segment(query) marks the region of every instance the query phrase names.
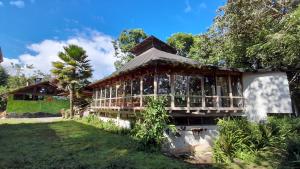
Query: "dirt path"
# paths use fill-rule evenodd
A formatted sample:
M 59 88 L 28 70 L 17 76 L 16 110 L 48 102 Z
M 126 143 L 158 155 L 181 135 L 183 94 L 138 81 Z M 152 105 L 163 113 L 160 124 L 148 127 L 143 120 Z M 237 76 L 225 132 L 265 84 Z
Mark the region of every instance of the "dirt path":
M 0 124 L 7 123 L 11 123 L 9 124 L 14 123 L 41 123 L 54 122 L 63 120 L 62 117 L 44 117 L 40 118 L 10 118 L 0 119 Z

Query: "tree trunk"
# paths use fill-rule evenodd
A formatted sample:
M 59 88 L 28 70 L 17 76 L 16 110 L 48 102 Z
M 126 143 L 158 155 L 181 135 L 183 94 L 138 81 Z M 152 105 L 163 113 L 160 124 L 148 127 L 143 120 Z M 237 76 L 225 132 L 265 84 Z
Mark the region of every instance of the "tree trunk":
M 72 84 L 70 87 L 70 97 L 69 95 L 70 99 L 70 117 L 73 118 L 74 116 L 74 107 L 73 103 L 74 97 L 74 88 Z

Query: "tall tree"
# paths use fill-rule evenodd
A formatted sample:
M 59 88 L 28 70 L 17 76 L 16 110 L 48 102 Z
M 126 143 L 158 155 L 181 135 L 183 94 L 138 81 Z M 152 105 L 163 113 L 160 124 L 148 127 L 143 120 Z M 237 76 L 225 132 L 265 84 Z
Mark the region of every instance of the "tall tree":
M 59 52 L 58 56 L 62 60 L 60 61 L 52 62 L 53 66 L 52 72 L 60 82 L 60 85 L 69 91 L 70 105 L 71 119 L 74 115 L 74 100 L 76 92 L 88 83 L 88 77 L 89 79 L 92 75 L 92 70 L 88 58 L 84 49 L 78 46 L 74 45 L 71 45 L 64 47 L 64 52 Z
M 216 46 L 221 46 L 216 53 L 221 53 L 228 64 L 233 67 L 256 68 L 261 67 L 261 59 L 255 55 L 251 54 L 251 49 L 259 43 L 267 40 L 267 35 L 271 34 L 278 29 L 278 26 L 284 17 L 289 13 L 294 10 L 297 3 L 296 1 L 287 1 L 265 0 L 248 0 L 250 1 L 238 0 L 233 1 L 229 0 L 224 7 L 220 8 L 219 14 L 216 18 L 212 28 L 213 32 L 212 38 L 219 38 L 218 44 L 212 44 Z
M 0 65 L 0 86 L 4 86 L 7 85 L 8 78 L 9 76 L 5 69 Z
M 176 49 L 177 49 L 177 54 L 181 56 L 188 57 L 189 57 L 189 52 L 191 48 L 194 43 L 194 36 L 192 34 L 180 33 L 176 33 L 167 39 L 167 42 L 168 44 Z
M 131 30 L 126 30 L 122 31 L 117 40 L 113 41 L 113 43 L 115 51 L 115 56 L 117 59 L 114 64 L 116 69 L 118 69 L 124 65 L 126 63 L 133 59 L 134 55 L 129 51 L 143 40 L 149 36 L 141 29 L 129 29 Z

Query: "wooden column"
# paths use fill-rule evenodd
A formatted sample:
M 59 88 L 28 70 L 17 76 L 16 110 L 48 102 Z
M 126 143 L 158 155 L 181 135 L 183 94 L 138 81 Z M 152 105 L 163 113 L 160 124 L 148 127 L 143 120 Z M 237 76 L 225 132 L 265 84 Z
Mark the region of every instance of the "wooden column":
M 157 82 L 158 78 L 157 80 L 157 74 L 155 71 L 154 78 L 154 97 L 157 98 L 158 82 L 157 84 Z
M 99 90 L 100 90 L 100 103 L 99 107 L 103 107 L 102 103 L 103 95 L 101 87 Z
M 170 85 L 171 89 L 171 108 L 172 110 L 175 106 L 175 85 L 174 87 L 175 83 L 175 75 L 173 74 L 170 75 L 170 79 L 171 87 Z
M 229 90 L 230 104 L 231 109 L 233 106 L 233 98 L 232 95 L 233 97 L 232 92 L 231 79 L 231 77 L 232 76 L 228 75 L 228 82 Z
M 143 107 L 143 76 L 141 76 L 140 79 L 140 107 Z
M 95 95 L 94 102 L 94 104 L 95 102 L 94 107 L 98 107 L 97 102 L 98 104 L 98 89 L 94 89 L 95 93 L 94 91 Z
M 189 79 L 190 81 L 189 76 L 186 76 L 187 80 L 186 78 L 187 88 L 187 92 L 186 90 L 187 94 L 186 92 L 187 100 L 187 113 L 190 113 L 190 97 L 189 90 L 190 92 L 189 85 L 190 87 L 189 83 Z M 184 75 L 183 77 L 185 77 Z
M 203 75 L 201 82 L 201 86 L 202 100 L 202 107 L 206 107 L 205 102 L 205 93 L 204 86 L 205 78 Z
M 110 94 L 109 101 L 109 107 L 111 107 L 111 102 L 112 90 L 112 86 L 110 86 L 109 89 L 110 93 L 109 91 Z

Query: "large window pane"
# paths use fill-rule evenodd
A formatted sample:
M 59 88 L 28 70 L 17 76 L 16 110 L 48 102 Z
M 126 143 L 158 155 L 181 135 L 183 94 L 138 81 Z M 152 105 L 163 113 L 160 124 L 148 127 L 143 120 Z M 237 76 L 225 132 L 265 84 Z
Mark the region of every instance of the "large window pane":
M 158 78 L 158 94 L 169 94 L 171 89 L 170 86 L 170 75 L 166 74 L 162 74 L 164 75 L 159 75 Z
M 110 87 L 108 85 L 105 89 L 105 96 L 106 98 L 110 98 Z
M 140 80 L 138 79 L 136 79 L 132 81 L 132 94 L 133 96 L 140 95 Z
M 215 79 L 215 77 L 213 76 L 205 76 L 204 79 L 204 87 L 205 95 L 208 96 L 212 96 L 216 95 Z
M 123 83 L 121 83 L 117 85 L 117 97 L 123 97 L 124 89 Z
M 111 91 L 111 98 L 115 98 L 116 96 L 116 85 L 113 85 Z
M 219 96 L 229 96 L 229 89 L 228 80 L 228 76 L 218 76 L 217 79 L 217 92 Z
M 126 81 L 125 84 L 125 96 L 131 96 L 131 81 Z
M 186 95 L 187 91 L 187 76 L 177 75 L 175 77 L 175 95 Z
M 154 94 L 154 76 L 152 75 L 145 75 L 143 79 L 143 94 L 145 95 L 150 94 Z
M 201 77 L 197 76 L 191 76 L 189 82 L 189 91 L 190 89 L 189 93 L 190 95 L 194 95 L 201 96 L 202 95 L 201 86 Z
M 232 92 L 233 96 L 240 96 L 241 98 L 242 94 L 242 87 L 241 80 L 240 76 L 231 76 L 231 80 Z

